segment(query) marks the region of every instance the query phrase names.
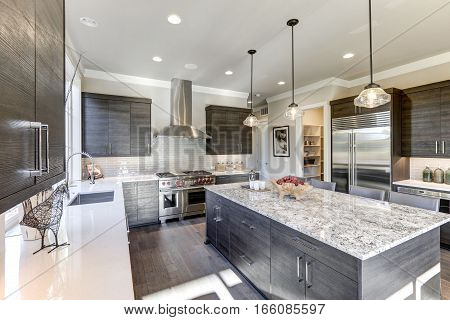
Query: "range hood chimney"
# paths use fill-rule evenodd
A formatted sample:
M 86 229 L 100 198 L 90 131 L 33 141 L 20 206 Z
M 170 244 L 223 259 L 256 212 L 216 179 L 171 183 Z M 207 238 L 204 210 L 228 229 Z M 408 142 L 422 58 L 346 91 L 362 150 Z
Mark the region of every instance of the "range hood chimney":
M 171 82 L 170 115 L 170 126 L 164 128 L 158 135 L 164 137 L 181 137 L 195 139 L 206 139 L 211 138 L 210 136 L 198 129 L 192 126 L 192 81 L 177 79 L 172 79 Z

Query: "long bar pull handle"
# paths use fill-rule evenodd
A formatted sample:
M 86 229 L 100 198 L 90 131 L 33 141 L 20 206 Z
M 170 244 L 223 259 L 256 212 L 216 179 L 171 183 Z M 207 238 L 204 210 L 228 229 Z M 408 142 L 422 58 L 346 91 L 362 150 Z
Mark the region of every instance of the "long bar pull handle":
M 311 262 L 307 261 L 305 265 L 305 273 L 306 277 L 305 281 L 308 288 L 311 288 L 312 287 L 312 283 L 309 275 L 309 268 L 310 270 L 309 266 L 311 265 Z
M 301 263 L 303 259 L 303 257 L 301 256 L 297 256 L 297 277 L 299 282 L 302 282 L 303 280 L 303 275 L 301 271 Z
M 249 266 L 251 266 L 253 263 L 253 261 L 246 256 L 244 255 L 240 255 L 240 258 Z
M 41 133 L 44 131 L 46 134 L 46 166 L 40 170 L 44 173 L 49 173 L 50 164 L 49 151 L 49 126 L 46 124 L 41 124 Z
M 34 170 L 30 170 L 30 176 L 34 177 L 38 176 L 42 176 L 42 124 L 39 122 L 30 122 L 30 128 L 36 131 L 37 133 L 37 146 L 38 144 L 37 151 L 37 162 Z
M 445 154 L 445 142 L 443 139 L 442 144 L 442 151 L 441 149 L 442 154 Z
M 436 154 L 440 153 L 438 151 L 439 145 L 437 139 L 435 142 L 435 154 Z
M 147 155 L 150 155 L 150 145 L 151 144 L 147 143 Z
M 348 136 L 348 143 L 349 147 L 348 152 L 348 184 L 349 186 L 352 185 L 352 162 L 351 158 L 352 154 L 352 136 L 350 133 Z
M 241 223 L 245 226 L 252 230 L 256 229 L 255 228 L 254 226 L 249 224 L 244 220 L 242 220 Z

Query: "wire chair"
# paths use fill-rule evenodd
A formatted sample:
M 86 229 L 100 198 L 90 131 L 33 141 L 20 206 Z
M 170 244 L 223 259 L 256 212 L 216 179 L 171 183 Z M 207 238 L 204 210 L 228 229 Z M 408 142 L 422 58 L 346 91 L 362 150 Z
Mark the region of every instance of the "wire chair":
M 58 241 L 58 233 L 63 212 L 63 202 L 64 198 L 68 193 L 68 189 L 66 184 L 60 184 L 47 199 L 33 208 L 29 211 L 25 213 L 20 225 L 31 227 L 37 229 L 41 235 L 41 248 L 33 253 L 34 254 L 48 247 L 54 247 L 48 253 L 52 252 L 56 248 L 69 245 L 69 243 L 65 242 L 61 244 Z M 47 230 L 51 230 L 55 238 L 55 243 L 47 245 L 44 245 L 44 240 Z

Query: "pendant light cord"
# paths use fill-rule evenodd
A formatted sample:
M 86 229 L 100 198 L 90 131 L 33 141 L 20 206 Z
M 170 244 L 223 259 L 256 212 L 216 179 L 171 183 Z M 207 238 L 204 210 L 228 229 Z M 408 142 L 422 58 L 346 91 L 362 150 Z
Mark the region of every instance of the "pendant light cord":
M 294 92 L 295 88 L 294 83 L 294 24 L 291 28 L 291 34 L 292 46 L 291 50 L 292 60 L 291 70 L 292 74 L 292 104 L 294 104 Z
M 370 83 L 373 84 L 373 57 L 372 38 L 372 2 L 373 1 L 369 0 L 369 30 L 370 48 Z
M 253 54 L 251 54 L 251 85 L 250 96 L 250 100 L 251 114 L 253 111 Z

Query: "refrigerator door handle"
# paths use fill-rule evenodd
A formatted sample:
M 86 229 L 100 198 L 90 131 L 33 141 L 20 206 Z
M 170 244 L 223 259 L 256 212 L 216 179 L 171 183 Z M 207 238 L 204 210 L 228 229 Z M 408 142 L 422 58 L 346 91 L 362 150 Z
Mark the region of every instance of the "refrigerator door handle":
M 348 157 L 348 180 L 349 188 L 352 184 L 352 133 L 349 133 L 348 136 L 348 144 L 349 148 Z M 350 191 L 349 189 L 348 191 Z
M 352 178 L 352 185 L 357 185 L 357 180 L 356 155 L 356 135 L 353 131 L 352 136 L 352 151 L 351 149 L 352 155 L 352 171 L 353 169 Z

